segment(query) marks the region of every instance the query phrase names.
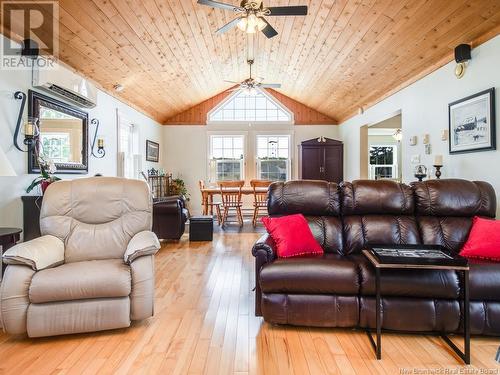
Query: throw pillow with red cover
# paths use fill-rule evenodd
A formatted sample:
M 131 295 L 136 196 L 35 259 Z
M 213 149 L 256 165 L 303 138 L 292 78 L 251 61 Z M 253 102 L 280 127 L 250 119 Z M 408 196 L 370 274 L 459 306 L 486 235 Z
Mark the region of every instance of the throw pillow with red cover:
M 472 227 L 469 236 L 460 253 L 460 255 L 468 258 L 475 258 L 500 261 L 500 221 L 497 220 L 485 219 L 478 217 L 474 217 Z
M 323 254 L 323 249 L 314 238 L 312 233 L 305 218 L 302 214 L 296 214 L 275 218 L 263 217 L 262 221 L 268 232 L 276 244 L 278 258 L 285 258 L 309 255 L 319 255 Z

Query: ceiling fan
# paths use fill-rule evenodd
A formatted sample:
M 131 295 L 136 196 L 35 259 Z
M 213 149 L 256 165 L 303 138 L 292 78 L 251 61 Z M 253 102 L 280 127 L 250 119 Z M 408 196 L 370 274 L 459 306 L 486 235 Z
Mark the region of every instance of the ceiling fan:
M 224 81 L 227 82 L 240 85 L 240 86 L 229 91 L 233 91 L 244 90 L 253 95 L 257 95 L 258 89 L 263 88 L 281 88 L 281 84 L 273 83 L 263 83 L 261 78 L 254 79 L 252 75 L 252 67 L 255 61 L 251 60 L 248 60 L 250 74 L 248 78 L 242 82 L 238 82 L 226 80 Z
M 222 34 L 237 26 L 241 30 L 251 34 L 261 31 L 267 38 L 272 38 L 279 34 L 267 21 L 264 17 L 271 16 L 304 16 L 308 14 L 308 6 L 290 6 L 268 7 L 264 7 L 262 0 L 242 0 L 240 6 L 237 6 L 212 0 L 198 0 L 198 4 L 232 11 L 239 14 L 239 16 L 216 31 L 216 34 Z

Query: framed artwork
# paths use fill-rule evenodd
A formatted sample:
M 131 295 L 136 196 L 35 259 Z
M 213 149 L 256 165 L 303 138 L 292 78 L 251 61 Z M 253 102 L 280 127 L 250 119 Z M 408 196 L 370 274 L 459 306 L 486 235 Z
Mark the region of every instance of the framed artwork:
M 492 150 L 496 150 L 496 139 L 495 102 L 495 89 L 491 88 L 449 104 L 449 150 L 450 154 L 454 154 Z
M 148 140 L 146 140 L 146 160 L 152 162 L 159 162 L 159 144 L 155 142 Z

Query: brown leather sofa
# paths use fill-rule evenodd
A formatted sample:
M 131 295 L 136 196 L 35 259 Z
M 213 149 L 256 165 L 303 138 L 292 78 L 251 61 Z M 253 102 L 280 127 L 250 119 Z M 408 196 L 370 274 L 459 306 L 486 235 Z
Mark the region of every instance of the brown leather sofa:
M 186 207 L 185 196 L 170 196 L 163 198 L 155 199 L 153 203 L 153 231 L 159 239 L 164 239 L 179 240 L 184 233 L 185 229 L 185 224 L 189 217 L 189 213 Z
M 375 272 L 360 251 L 369 244 L 426 244 L 441 245 L 455 253 L 459 252 L 467 238 L 474 216 L 494 218 L 496 209 L 496 195 L 489 183 L 451 179 L 416 182 L 410 186 L 389 181 L 364 181 L 344 182 L 339 185 L 320 181 L 297 181 L 275 183 L 269 187 L 268 212 L 272 217 L 300 213 L 304 214 L 315 237 L 325 250 L 324 256 L 286 259 L 277 259 L 273 240 L 266 234 L 258 240 L 252 250 L 256 264 L 256 314 L 270 323 L 324 327 L 375 327 Z M 459 331 L 462 317 L 461 296 L 462 279 L 453 271 L 395 270 L 382 272 L 381 287 L 382 293 L 383 329 L 418 332 L 454 332 Z M 481 261 L 471 261 L 470 280 L 471 314 L 471 330 L 473 334 L 500 335 L 500 263 Z

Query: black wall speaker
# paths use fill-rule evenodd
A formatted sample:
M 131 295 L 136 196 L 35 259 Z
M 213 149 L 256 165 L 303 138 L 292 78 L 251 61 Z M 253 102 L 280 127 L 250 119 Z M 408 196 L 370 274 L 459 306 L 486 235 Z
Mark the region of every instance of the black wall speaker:
M 471 60 L 471 46 L 467 44 L 459 44 L 455 49 L 455 59 L 457 63 L 462 63 Z

